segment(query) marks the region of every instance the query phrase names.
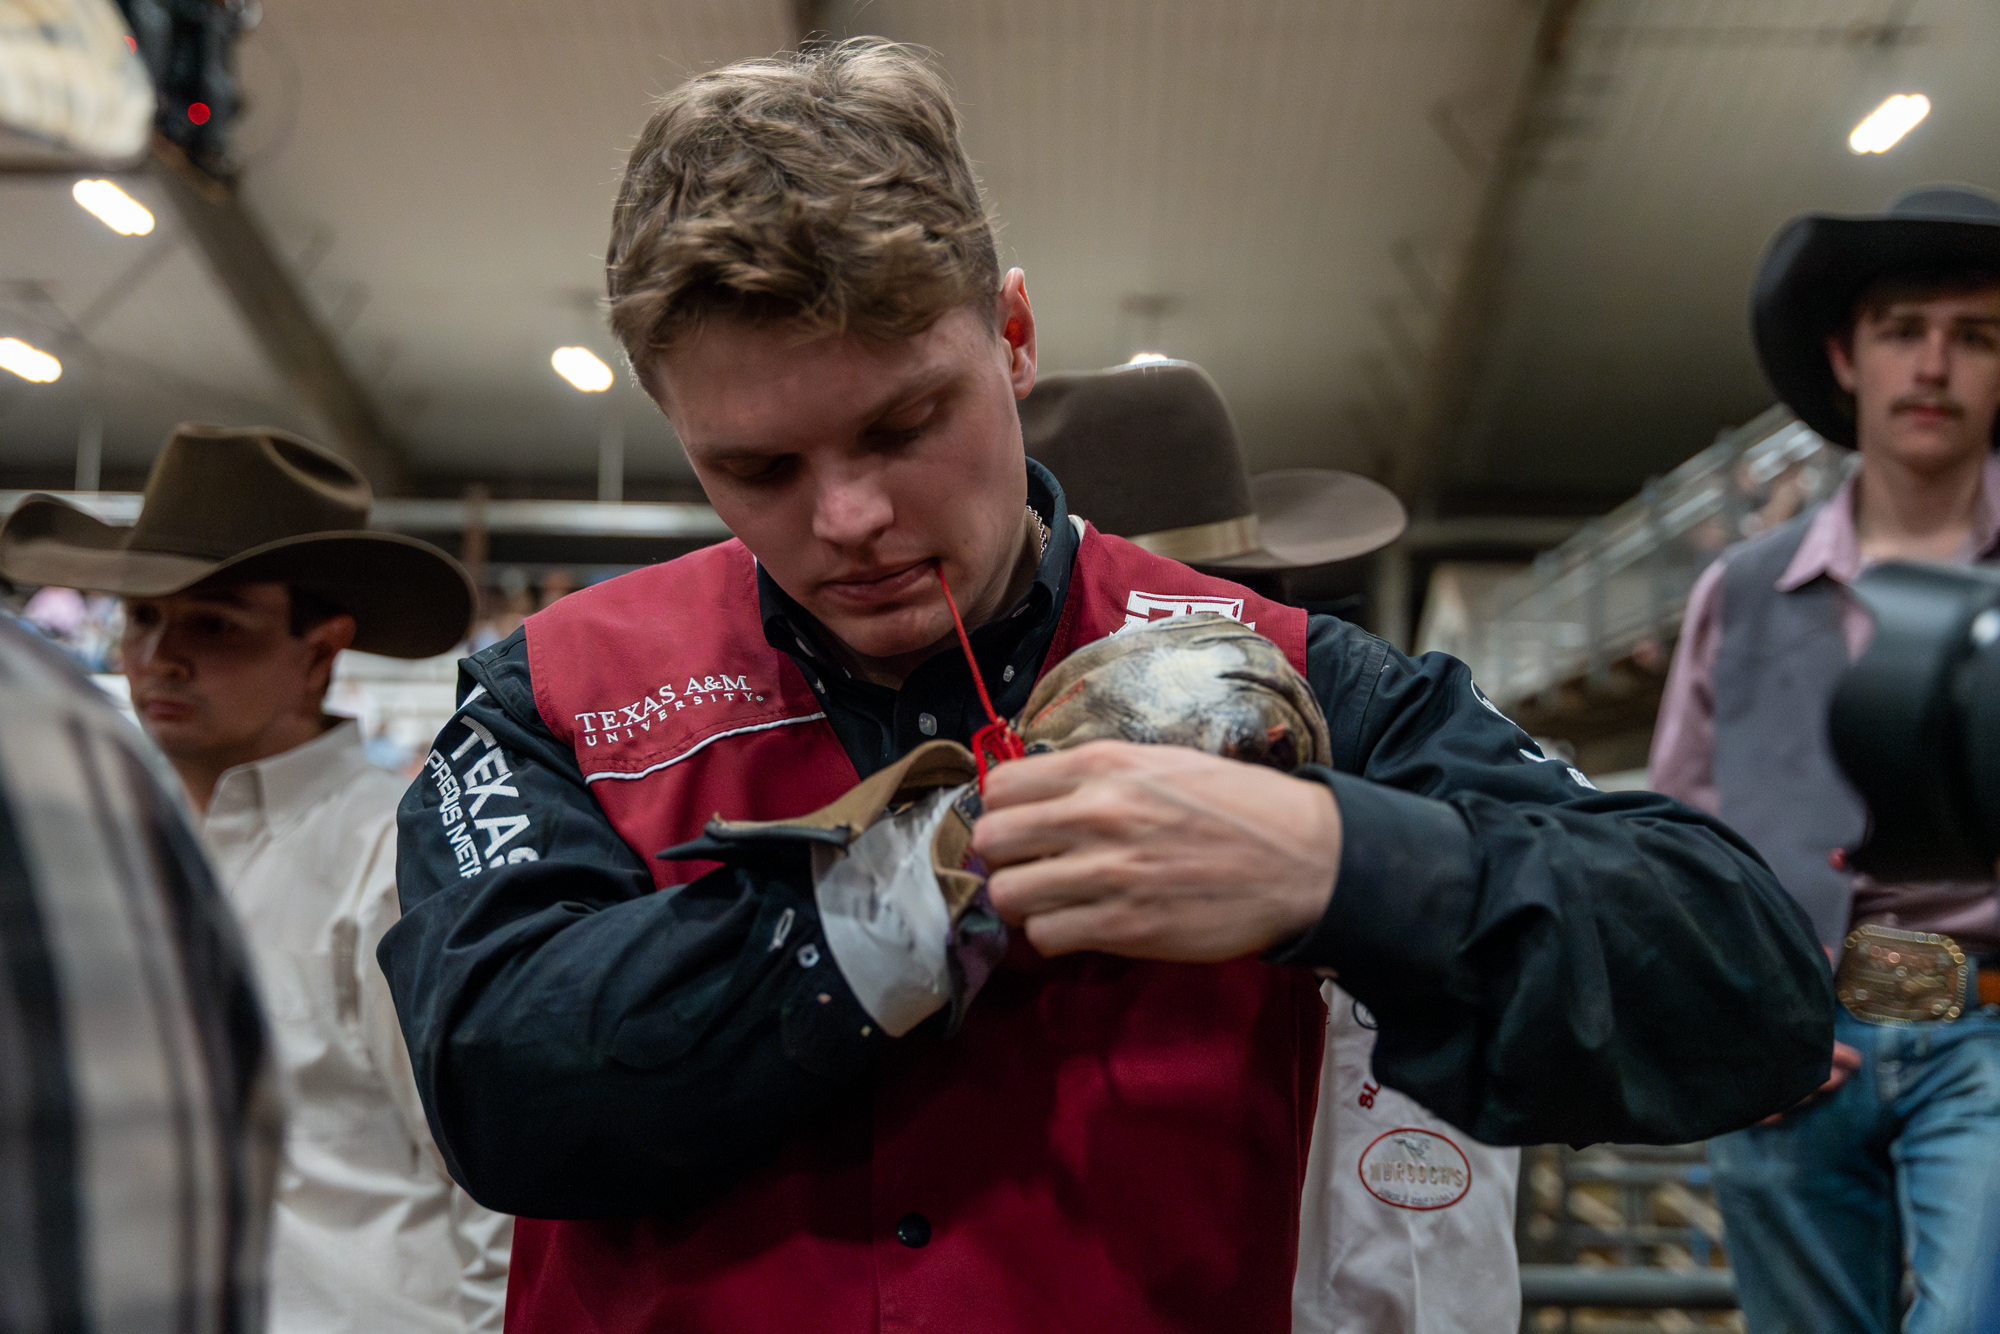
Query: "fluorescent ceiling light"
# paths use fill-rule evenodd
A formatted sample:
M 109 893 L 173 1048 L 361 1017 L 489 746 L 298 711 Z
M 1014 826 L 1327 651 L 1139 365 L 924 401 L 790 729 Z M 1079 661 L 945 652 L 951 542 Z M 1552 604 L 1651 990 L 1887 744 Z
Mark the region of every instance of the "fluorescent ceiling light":
M 0 367 L 32 382 L 47 383 L 57 380 L 63 369 L 57 359 L 15 338 L 0 338 Z
M 1159 352 L 1142 351 L 1133 355 L 1126 364 L 1133 365 L 1159 364 L 1171 361 L 1173 358 Z
M 557 372 L 579 390 L 586 392 L 601 392 L 609 388 L 614 378 L 612 370 L 588 349 L 580 346 L 559 347 L 552 355 L 551 364 Z
M 147 235 L 153 230 L 155 221 L 152 214 L 110 180 L 78 180 L 73 187 L 73 196 L 78 203 L 113 230 L 123 235 Z
M 1931 106 L 1928 98 L 1920 94 L 1898 95 L 1889 98 L 1854 129 L 1848 140 L 1851 151 L 1857 154 L 1886 152 L 1927 116 Z

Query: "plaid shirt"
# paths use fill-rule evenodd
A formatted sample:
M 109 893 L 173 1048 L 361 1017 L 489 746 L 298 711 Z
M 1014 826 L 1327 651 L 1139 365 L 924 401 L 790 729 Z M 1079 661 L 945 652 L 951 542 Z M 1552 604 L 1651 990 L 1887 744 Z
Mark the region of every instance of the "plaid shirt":
M 156 770 L 140 737 L 68 662 L 8 618 L 0 618 L 0 1329 L 26 1334 L 83 1329 L 252 1333 L 264 1327 L 264 1264 L 281 1122 L 274 1068 L 247 961 L 235 927 L 191 833 L 170 776 Z

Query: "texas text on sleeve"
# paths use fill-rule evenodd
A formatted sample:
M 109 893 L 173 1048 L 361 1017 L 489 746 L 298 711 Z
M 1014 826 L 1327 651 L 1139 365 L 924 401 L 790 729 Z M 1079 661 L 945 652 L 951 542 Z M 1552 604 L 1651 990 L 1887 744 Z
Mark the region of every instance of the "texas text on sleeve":
M 1375 1075 L 1480 1139 L 1496 1143 L 1687 1142 L 1742 1125 L 1809 1092 L 1824 1077 L 1832 1044 L 1830 979 L 1803 917 L 1748 846 L 1713 819 L 1656 793 L 1600 793 L 1489 705 L 1462 663 L 1439 654 L 1413 660 L 1345 622 L 1317 615 L 1310 623 L 1309 678 L 1329 717 L 1336 765 L 1300 771 L 1336 793 L 1346 833 L 1337 889 L 1319 926 L 1271 956 L 1273 965 L 1333 970 L 1380 1022 Z M 750 1173 L 794 1127 L 865 1091 L 877 1048 L 894 1041 L 949 1041 L 935 1021 L 898 1040 L 873 1030 L 836 971 L 787 967 L 797 948 L 822 941 L 811 884 L 726 866 L 677 891 L 657 892 L 642 857 L 619 838 L 592 798 L 571 751 L 540 722 L 520 633 L 463 663 L 460 712 L 445 729 L 402 807 L 399 876 L 405 916 L 381 947 L 436 1138 L 458 1179 L 488 1207 L 545 1219 L 660 1214 L 697 1204 Z M 867 726 L 832 717 L 861 773 L 881 767 Z M 777 918 L 791 919 L 784 950 L 765 948 Z

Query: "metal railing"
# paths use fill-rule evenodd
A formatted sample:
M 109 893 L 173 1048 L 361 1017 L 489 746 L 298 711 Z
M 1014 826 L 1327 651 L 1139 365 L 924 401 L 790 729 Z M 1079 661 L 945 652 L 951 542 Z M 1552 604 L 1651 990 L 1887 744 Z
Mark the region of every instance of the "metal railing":
M 1531 572 L 1496 588 L 1483 608 L 1476 609 L 1463 653 L 1488 694 L 1503 705 L 1578 678 L 1601 680 L 1619 660 L 1632 660 L 1650 670 L 1662 670 L 1690 590 L 1703 569 L 1728 545 L 1781 523 L 1832 493 L 1852 468 L 1852 452 L 1829 445 L 1782 408 L 1775 406 L 1645 487 L 1642 493 L 1538 558 Z
M 1523 1329 L 1599 1334 L 1628 1329 L 1734 1327 L 1734 1317 L 1711 1314 L 1735 1310 L 1734 1273 L 1727 1267 L 1721 1215 L 1716 1205 L 1704 1144 L 1667 1147 L 1598 1145 L 1580 1151 L 1556 1144 L 1523 1150 L 1517 1237 L 1523 1305 Z

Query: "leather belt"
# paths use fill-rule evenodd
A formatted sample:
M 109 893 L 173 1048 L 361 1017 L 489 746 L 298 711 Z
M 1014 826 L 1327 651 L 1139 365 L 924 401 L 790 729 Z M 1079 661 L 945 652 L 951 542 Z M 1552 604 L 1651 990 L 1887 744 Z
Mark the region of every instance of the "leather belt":
M 1950 1022 L 1962 1017 L 1971 1006 L 2000 1004 L 2000 969 L 1975 962 L 1949 935 L 1908 931 L 1871 924 L 1855 928 L 1847 937 L 1835 981 L 1839 1000 L 1855 1017 L 1878 1024 L 1901 1025 L 1929 1022 Z

